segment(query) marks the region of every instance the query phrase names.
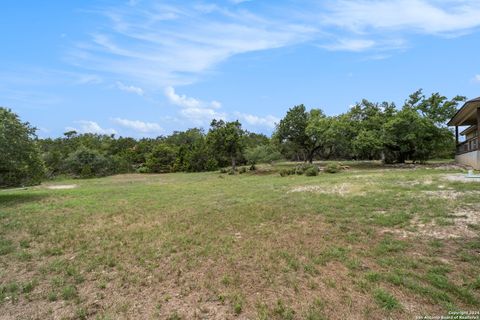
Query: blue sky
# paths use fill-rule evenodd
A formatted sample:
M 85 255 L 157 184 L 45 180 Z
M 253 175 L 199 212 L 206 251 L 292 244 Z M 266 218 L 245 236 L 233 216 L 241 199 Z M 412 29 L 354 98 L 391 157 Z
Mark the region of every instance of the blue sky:
M 450 97 L 459 94 L 472 98 L 480 96 L 480 0 L 344 0 L 336 1 L 290 0 L 161 1 L 134 0 L 116 1 L 58 1 L 2 0 L 0 14 L 0 105 L 10 108 L 38 128 L 40 137 L 57 137 L 69 130 L 139 137 L 160 135 L 192 127 L 208 128 L 211 118 L 239 119 L 248 130 L 270 134 L 275 124 L 291 106 L 302 103 L 309 107 L 320 107 L 330 116 L 344 112 L 354 103 L 364 98 L 374 101 L 394 101 L 401 106 L 407 95 L 422 87 L 426 93 L 439 92 Z

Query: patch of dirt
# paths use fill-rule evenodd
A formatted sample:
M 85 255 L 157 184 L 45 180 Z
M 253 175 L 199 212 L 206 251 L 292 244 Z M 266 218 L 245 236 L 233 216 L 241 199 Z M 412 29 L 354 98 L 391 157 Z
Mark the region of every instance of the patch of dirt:
M 424 191 L 421 193 L 430 197 L 437 198 L 452 200 L 455 200 L 463 196 L 470 195 L 480 195 L 480 191 L 469 191 L 463 192 L 452 190 L 440 190 L 436 191 Z
M 480 178 L 467 178 L 466 174 L 461 173 L 459 174 L 453 174 L 443 175 L 441 178 L 444 180 L 454 182 L 458 182 L 471 183 L 475 182 L 480 183 Z
M 426 223 L 422 222 L 416 217 L 412 219 L 411 226 L 417 230 L 415 231 L 392 229 L 386 229 L 381 232 L 383 233 L 391 233 L 396 234 L 404 238 L 408 238 L 416 236 L 421 236 L 439 239 L 471 238 L 476 238 L 480 233 L 469 226 L 474 225 L 480 225 L 480 211 L 478 207 L 473 209 L 462 209 L 454 212 L 450 217 L 452 224 L 448 225 L 439 225 L 433 221 Z
M 434 181 L 430 179 L 426 179 L 424 180 L 419 180 L 403 181 L 399 181 L 395 184 L 402 186 L 403 187 L 410 187 L 420 185 L 431 185 L 433 182 Z
M 69 185 L 50 185 L 45 187 L 48 189 L 54 190 L 69 189 L 73 189 L 79 187 L 75 184 L 71 184 Z
M 312 185 L 298 186 L 293 188 L 286 193 L 309 192 L 319 194 L 336 194 L 342 196 L 349 194 L 363 195 L 364 193 L 361 188 L 361 187 L 353 184 L 347 183 L 340 183 L 342 184 L 330 185 Z
M 414 163 L 407 163 L 399 164 L 401 163 L 397 164 L 385 164 L 385 167 L 391 168 L 410 169 L 420 169 L 424 168 L 428 169 L 447 170 L 461 170 L 466 169 L 469 167 L 455 163 L 430 163 L 426 164 Z

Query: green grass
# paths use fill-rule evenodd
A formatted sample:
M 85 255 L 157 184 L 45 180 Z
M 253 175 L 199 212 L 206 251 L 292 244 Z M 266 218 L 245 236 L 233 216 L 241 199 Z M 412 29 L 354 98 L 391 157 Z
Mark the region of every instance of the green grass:
M 349 162 L 350 169 L 333 174 L 321 173 L 317 176 L 293 175 L 281 177 L 278 170 L 292 167 L 294 163 L 281 163 L 274 166 L 259 165 L 257 173 L 248 172 L 241 175 L 209 173 L 150 175 L 125 175 L 89 180 L 66 180 L 50 182 L 56 184 L 76 184 L 78 188 L 50 190 L 42 186 L 19 190 L 0 190 L 0 309 L 12 318 L 61 318 L 67 316 L 98 319 L 148 317 L 181 319 L 237 316 L 256 319 L 409 318 L 418 316 L 402 305 L 417 303 L 414 309 L 432 315 L 447 314 L 450 309 L 473 310 L 479 307 L 480 289 L 480 241 L 477 224 L 467 228 L 470 233 L 454 238 L 438 238 L 430 231 L 452 230 L 453 215 L 458 209 L 479 208 L 480 184 L 453 182 L 442 177 L 453 172 L 426 167 L 413 170 L 386 168 L 371 162 Z M 455 199 L 435 196 L 438 191 L 457 192 Z

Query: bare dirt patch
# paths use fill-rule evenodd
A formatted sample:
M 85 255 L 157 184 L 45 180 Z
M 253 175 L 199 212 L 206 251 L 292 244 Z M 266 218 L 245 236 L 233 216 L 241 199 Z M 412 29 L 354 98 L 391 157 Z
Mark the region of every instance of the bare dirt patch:
M 450 174 L 442 176 L 442 179 L 445 180 L 453 182 L 457 182 L 472 183 L 477 182 L 475 183 L 480 183 L 480 178 L 469 178 L 465 175 L 467 174 Z
M 68 185 L 53 185 L 45 186 L 45 188 L 53 190 L 71 189 L 77 188 L 79 186 L 75 184 L 70 184 Z
M 361 195 L 365 194 L 361 187 L 357 185 L 348 183 L 340 183 L 342 184 L 330 185 L 312 185 L 298 186 L 293 188 L 286 193 L 309 192 L 319 194 L 334 194 L 342 196 L 349 195 L 347 194 Z
M 421 221 L 416 217 L 412 219 L 411 224 L 415 231 L 392 229 L 383 230 L 384 233 L 387 232 L 396 234 L 404 238 L 408 238 L 416 236 L 428 237 L 438 239 L 472 238 L 478 237 L 478 231 L 471 227 L 480 225 L 480 212 L 479 208 L 470 209 L 461 209 L 452 213 L 449 218 L 451 224 L 445 225 L 441 225 L 433 221 L 431 221 L 426 223 Z
M 445 199 L 450 200 L 455 200 L 463 196 L 470 195 L 480 195 L 480 192 L 476 191 L 464 191 L 464 192 L 452 190 L 440 190 L 436 191 L 423 191 L 422 194 L 428 196 L 428 197 Z

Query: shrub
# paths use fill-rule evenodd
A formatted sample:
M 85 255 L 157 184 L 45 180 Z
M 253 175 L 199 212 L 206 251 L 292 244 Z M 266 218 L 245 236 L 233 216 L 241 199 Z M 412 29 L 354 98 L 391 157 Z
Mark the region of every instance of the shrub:
M 281 169 L 279 173 L 280 173 L 280 176 L 284 177 L 290 175 L 295 174 L 295 169 L 291 169 L 286 168 L 282 169 Z
M 174 163 L 176 159 L 176 152 L 174 148 L 166 144 L 162 143 L 155 146 L 151 153 L 147 157 L 146 162 L 146 166 L 150 172 L 155 173 L 164 173 L 171 172 Z
M 341 166 L 339 164 L 333 163 L 329 163 L 325 168 L 325 170 L 324 171 L 328 173 L 336 173 L 340 171 L 341 170 Z
M 246 149 L 245 153 L 245 157 L 249 164 L 262 163 L 269 163 L 273 161 L 279 160 L 283 158 L 280 152 L 274 146 L 270 145 L 259 145 L 257 146 Z
M 224 174 L 228 172 L 229 171 L 225 168 L 221 168 L 220 170 L 221 171 L 219 172 Z
M 66 160 L 65 165 L 68 172 L 77 177 L 86 178 L 98 176 L 104 176 L 110 173 L 109 170 L 109 163 L 107 159 L 101 154 L 97 150 L 93 150 L 83 147 L 81 147 L 74 152 L 69 155 L 69 156 Z
M 231 168 L 228 170 L 228 174 L 231 175 L 235 175 L 236 173 L 235 169 L 234 171 L 233 168 Z
M 255 164 L 252 164 L 249 169 L 251 171 L 256 171 L 257 168 L 256 168 Z
M 242 167 L 239 169 L 239 173 L 242 174 L 247 172 L 247 168 L 246 167 Z
M 319 172 L 319 171 L 318 167 L 315 166 L 311 166 L 305 170 L 305 175 L 308 176 L 317 176 Z

